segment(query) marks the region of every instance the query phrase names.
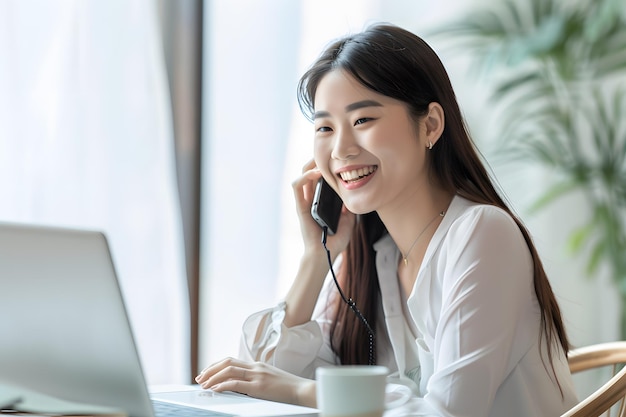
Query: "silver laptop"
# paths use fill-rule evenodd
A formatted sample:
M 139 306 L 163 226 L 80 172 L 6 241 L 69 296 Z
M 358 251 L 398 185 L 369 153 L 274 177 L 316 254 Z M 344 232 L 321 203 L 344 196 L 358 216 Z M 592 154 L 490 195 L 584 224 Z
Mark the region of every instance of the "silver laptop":
M 189 411 L 214 415 L 268 416 L 291 415 L 318 415 L 314 409 L 260 400 L 236 394 L 219 394 L 192 387 L 176 392 L 149 393 L 146 384 L 105 235 L 99 232 L 30 225 L 0 223 L 0 382 L 16 385 L 65 400 L 115 407 L 134 417 L 154 417 L 162 414 L 155 410 L 155 403 L 177 407 L 173 415 L 184 416 L 183 406 Z

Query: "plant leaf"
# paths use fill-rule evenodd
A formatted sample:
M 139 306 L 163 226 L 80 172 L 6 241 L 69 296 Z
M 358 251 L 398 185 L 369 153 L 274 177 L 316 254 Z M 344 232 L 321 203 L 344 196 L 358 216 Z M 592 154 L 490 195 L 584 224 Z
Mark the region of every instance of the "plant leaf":
M 549 188 L 542 196 L 533 203 L 529 209 L 530 213 L 534 213 L 544 208 L 558 198 L 563 196 L 579 188 L 579 184 L 572 181 L 568 182 L 558 183 Z

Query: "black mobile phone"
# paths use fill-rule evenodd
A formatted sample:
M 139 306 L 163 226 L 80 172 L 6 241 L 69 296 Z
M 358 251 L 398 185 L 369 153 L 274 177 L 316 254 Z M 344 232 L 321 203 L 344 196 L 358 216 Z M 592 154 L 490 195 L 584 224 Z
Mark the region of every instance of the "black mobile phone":
M 333 235 L 337 230 L 339 220 L 343 203 L 340 197 L 335 191 L 322 177 L 318 181 L 315 191 L 313 201 L 311 208 L 311 214 L 314 219 L 322 228 L 327 227 L 328 233 L 329 235 Z

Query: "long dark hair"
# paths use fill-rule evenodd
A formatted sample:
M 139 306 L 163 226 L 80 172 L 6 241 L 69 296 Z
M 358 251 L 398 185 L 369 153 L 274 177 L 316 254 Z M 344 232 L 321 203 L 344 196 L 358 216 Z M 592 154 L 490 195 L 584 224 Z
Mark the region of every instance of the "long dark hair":
M 329 72 L 338 69 L 345 71 L 367 88 L 405 103 L 416 120 L 426 114 L 430 103 L 438 102 L 445 112 L 445 126 L 437 145 L 429 152 L 431 173 L 446 190 L 478 203 L 494 205 L 506 211 L 516 222 L 528 246 L 534 265 L 534 286 L 541 312 L 541 337 L 546 336 L 548 343 L 548 355 L 550 364 L 555 341 L 567 353 L 569 344 L 559 307 L 529 232 L 497 192 L 465 126 L 450 80 L 442 63 L 430 46 L 413 33 L 392 25 L 377 24 L 360 33 L 348 36 L 329 45 L 315 63 L 302 77 L 298 86 L 298 99 L 302 110 L 310 119 L 314 109 L 315 93 L 321 79 Z M 380 294 L 372 244 L 385 232 L 384 225 L 375 213 L 357 216 L 357 223 L 345 254 L 345 259 L 339 272 L 346 287 L 345 292 L 357 302 L 358 307 L 370 323 L 376 323 L 380 299 Z M 355 315 L 345 306 L 339 305 L 332 330 L 333 348 L 343 364 L 366 364 L 368 357 L 368 334 Z

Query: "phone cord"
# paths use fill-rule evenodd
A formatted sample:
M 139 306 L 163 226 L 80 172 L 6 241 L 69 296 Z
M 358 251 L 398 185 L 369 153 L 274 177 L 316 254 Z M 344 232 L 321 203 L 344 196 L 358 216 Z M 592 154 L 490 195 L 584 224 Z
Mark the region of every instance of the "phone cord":
M 322 243 L 326 252 L 329 266 L 332 277 L 342 299 L 357 316 L 364 325 L 368 333 L 369 339 L 369 352 L 368 365 L 375 365 L 375 335 L 366 318 L 361 313 L 352 299 L 346 297 L 340 287 L 334 271 L 330 252 L 326 244 L 328 231 L 327 227 L 323 227 L 322 238 Z

